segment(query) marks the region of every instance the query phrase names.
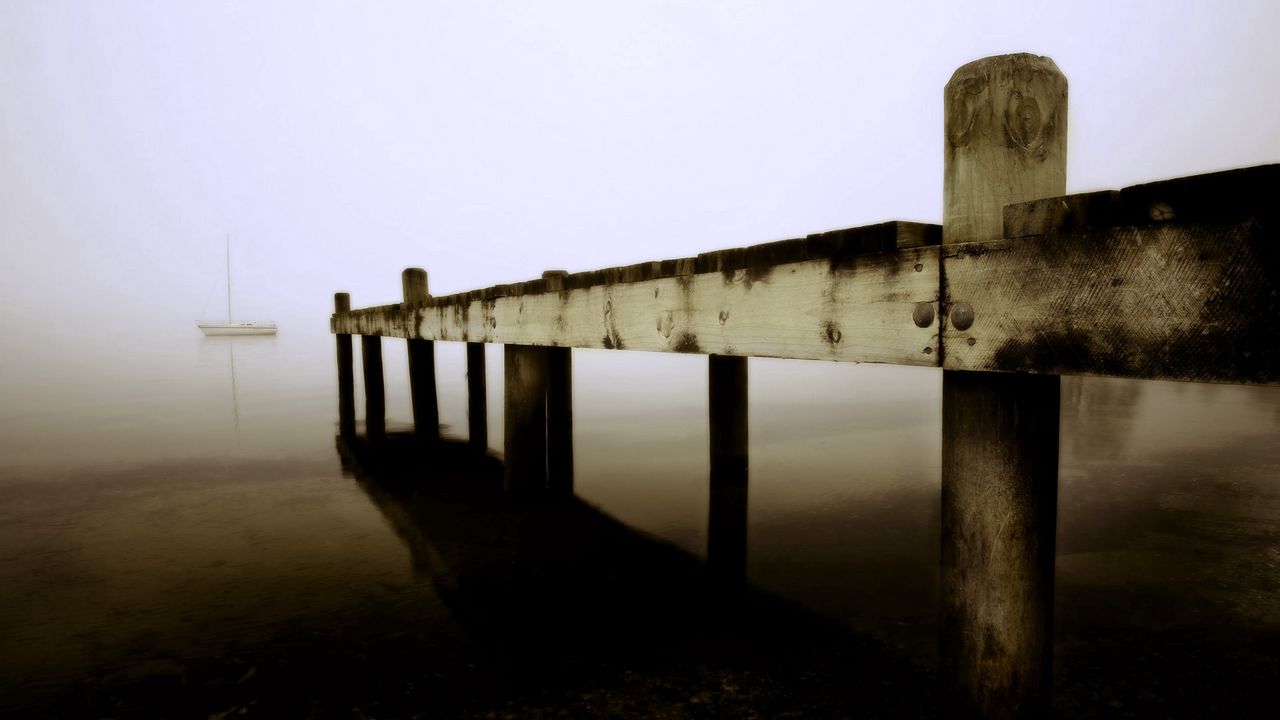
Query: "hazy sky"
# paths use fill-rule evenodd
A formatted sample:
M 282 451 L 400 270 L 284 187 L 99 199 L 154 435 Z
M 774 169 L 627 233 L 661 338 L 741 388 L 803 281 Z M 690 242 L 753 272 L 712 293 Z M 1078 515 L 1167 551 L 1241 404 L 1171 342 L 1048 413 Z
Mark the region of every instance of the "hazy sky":
M 1053 57 L 1070 81 L 1070 191 L 1080 191 L 1280 160 L 1280 2 L 675 2 L 224 2 L 3 0 L 0 4 L 0 284 L 1 371 L 36 363 L 47 338 L 92 338 L 92 346 L 138 333 L 193 333 L 192 319 L 222 315 L 223 236 L 232 236 L 239 319 L 277 319 L 285 332 L 304 326 L 323 333 L 333 290 L 350 290 L 356 306 L 396 301 L 403 266 L 426 266 L 437 294 L 535 277 L 548 268 L 579 270 L 761 242 L 889 219 L 941 220 L 942 88 L 955 67 L 983 55 L 1027 50 Z

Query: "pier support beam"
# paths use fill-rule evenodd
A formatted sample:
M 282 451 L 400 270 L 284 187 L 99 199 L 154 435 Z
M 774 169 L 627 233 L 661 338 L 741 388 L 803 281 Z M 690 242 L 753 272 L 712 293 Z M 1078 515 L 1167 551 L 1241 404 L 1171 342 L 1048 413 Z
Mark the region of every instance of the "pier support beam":
M 468 418 L 469 444 L 472 449 L 481 453 L 488 453 L 488 434 L 485 344 L 468 342 L 466 348 L 468 403 Z
M 574 485 L 572 404 L 572 349 L 564 347 L 550 347 L 543 349 L 547 357 L 547 480 L 549 493 L 554 496 L 572 496 Z M 547 270 L 542 275 L 547 291 L 556 292 L 564 290 L 567 272 L 560 270 Z
M 353 366 L 353 349 L 351 335 L 339 333 L 335 334 L 337 354 L 339 413 L 339 435 L 345 438 L 355 437 L 354 371 Z M 350 297 L 348 293 L 340 292 L 334 295 L 335 312 L 346 312 L 350 310 Z
M 1058 376 L 943 371 L 941 679 L 946 710 L 951 717 L 994 719 L 1041 718 L 1049 715 L 1060 388 Z M 1001 238 L 1004 205 L 1065 194 L 1066 124 L 1066 80 L 1050 59 L 1023 54 L 985 58 L 958 69 L 945 89 L 944 245 Z M 970 306 L 966 298 L 949 296 L 944 273 L 942 287 L 945 321 L 962 330 L 982 322 L 983 309 Z
M 434 441 L 439 439 L 439 418 L 435 368 L 434 341 L 412 338 L 407 340 L 408 368 L 413 416 L 416 434 L 421 438 Z M 419 268 L 408 268 L 402 272 L 403 295 L 406 312 L 412 312 L 413 306 L 425 302 L 429 297 L 427 272 Z
M 504 349 L 505 409 L 504 435 L 506 491 L 516 495 L 570 496 L 573 492 L 572 395 L 571 354 L 570 348 L 505 345 Z M 483 402 L 483 386 L 479 398 Z
M 527 496 L 543 494 L 547 487 L 547 437 L 548 355 L 544 347 L 504 345 L 504 465 L 505 469 L 504 488 L 509 494 Z
M 361 343 L 364 384 L 366 399 L 366 436 L 369 441 L 380 441 L 385 435 L 385 398 L 381 341 L 381 336 L 361 335 Z
M 548 379 L 547 414 L 547 461 L 548 489 L 551 494 L 557 496 L 572 496 L 574 485 L 572 407 L 572 352 L 570 348 L 546 348 Z
M 708 524 L 707 563 L 711 571 L 726 581 L 744 581 L 746 574 L 748 470 L 748 361 L 747 357 L 709 355 L 710 496 Z

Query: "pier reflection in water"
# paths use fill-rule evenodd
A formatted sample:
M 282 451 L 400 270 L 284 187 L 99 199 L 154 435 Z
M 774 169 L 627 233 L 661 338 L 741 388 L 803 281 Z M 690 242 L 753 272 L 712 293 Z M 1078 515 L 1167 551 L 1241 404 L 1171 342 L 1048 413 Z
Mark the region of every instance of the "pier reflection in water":
M 356 479 L 410 551 L 415 576 L 430 583 L 484 658 L 472 677 L 480 697 L 507 697 L 519 705 L 516 715 L 561 713 L 635 717 L 684 716 L 699 705 L 712 717 L 775 717 L 787 712 L 816 717 L 874 714 L 913 717 L 932 714 L 928 674 L 917 666 L 886 654 L 878 643 L 776 597 L 744 586 L 745 477 L 723 479 L 727 497 L 712 501 L 709 546 L 727 549 L 710 552 L 707 564 L 670 544 L 637 532 L 576 497 L 515 501 L 502 497 L 502 464 L 493 458 L 477 456 L 462 442 L 425 443 L 408 432 L 371 445 L 362 438 L 336 439 L 345 471 Z M 456 699 L 476 705 L 476 697 Z

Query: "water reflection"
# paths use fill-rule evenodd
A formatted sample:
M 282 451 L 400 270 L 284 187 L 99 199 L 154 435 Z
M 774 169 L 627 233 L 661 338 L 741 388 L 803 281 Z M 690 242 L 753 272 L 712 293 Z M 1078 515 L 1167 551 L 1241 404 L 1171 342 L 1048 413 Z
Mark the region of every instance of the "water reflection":
M 940 373 L 931 370 L 752 360 L 749 493 L 720 495 L 709 479 L 705 357 L 574 351 L 576 503 L 556 508 L 503 509 L 477 493 L 495 472 L 494 460 L 402 464 L 342 477 L 332 444 L 336 415 L 332 336 L 317 331 L 249 341 L 159 337 L 89 367 L 70 351 L 2 378 L 0 446 L 0 716 L 23 717 L 6 704 L 15 696 L 58 696 L 67 716 L 151 717 L 179 707 L 200 718 L 245 709 L 249 716 L 353 715 L 486 715 L 513 699 L 531 715 L 599 716 L 628 701 L 639 715 L 708 716 L 787 710 L 773 695 L 789 693 L 808 716 L 840 715 L 856 691 L 897 717 L 898 685 L 928 674 L 936 652 Z M 1061 717 L 1244 717 L 1280 678 L 1280 626 L 1280 389 L 1064 378 L 1058 548 L 1055 707 Z M 463 345 L 439 343 L 436 356 L 442 422 L 467 427 Z M 404 347 L 388 342 L 385 352 L 389 427 L 411 418 Z M 501 360 L 488 357 L 490 439 L 502 444 Z M 731 607 L 708 567 L 742 567 L 750 588 Z M 716 538 L 746 538 L 730 554 L 735 563 L 719 565 Z M 847 678 L 875 678 L 880 665 L 893 668 L 879 694 Z M 451 489 L 440 473 L 469 478 Z
M 430 583 L 471 636 L 499 661 L 493 681 L 516 690 L 515 716 L 553 714 L 636 717 L 685 716 L 699 706 L 712 717 L 838 716 L 881 712 L 904 718 L 931 715 L 927 674 L 883 652 L 878 643 L 849 633 L 844 627 L 741 584 L 742 555 L 729 553 L 709 566 L 669 544 L 639 533 L 577 498 L 515 502 L 501 496 L 502 470 L 498 460 L 475 456 L 464 443 L 425 444 L 409 433 L 400 433 L 372 447 L 361 439 L 336 439 L 345 473 L 355 478 L 409 550 L 415 575 Z M 745 514 L 739 512 L 740 522 L 725 529 L 730 543 L 745 529 Z

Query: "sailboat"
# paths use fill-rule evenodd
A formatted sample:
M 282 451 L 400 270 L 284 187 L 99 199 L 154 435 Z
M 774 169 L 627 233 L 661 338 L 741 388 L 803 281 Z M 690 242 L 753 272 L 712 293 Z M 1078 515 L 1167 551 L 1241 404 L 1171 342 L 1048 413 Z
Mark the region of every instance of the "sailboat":
M 197 325 L 205 336 L 242 335 L 276 335 L 277 327 L 274 321 L 258 322 L 251 322 L 247 321 L 237 322 L 232 321 L 231 283 L 229 237 L 228 235 L 226 247 L 227 299 L 227 322 L 197 321 Z

